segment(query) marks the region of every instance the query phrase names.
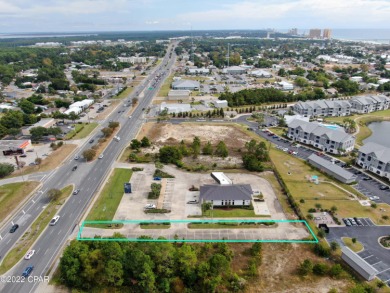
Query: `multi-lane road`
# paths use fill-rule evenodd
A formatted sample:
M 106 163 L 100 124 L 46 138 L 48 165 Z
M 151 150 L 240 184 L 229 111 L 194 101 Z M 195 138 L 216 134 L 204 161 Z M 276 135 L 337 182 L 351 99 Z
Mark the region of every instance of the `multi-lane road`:
M 35 253 L 31 260 L 23 260 L 12 269 L 7 275 L 20 276 L 28 265 L 34 265 L 34 270 L 30 276 L 43 277 L 47 275 L 50 267 L 71 234 L 78 226 L 83 214 L 99 188 L 106 178 L 114 162 L 122 150 L 136 135 L 144 121 L 144 112 L 149 106 L 154 96 L 165 79 L 169 75 L 176 58 L 175 52 L 170 49 L 175 47 L 175 43 L 168 47 L 167 53 L 163 60 L 133 92 L 128 98 L 138 97 L 138 104 L 129 118 L 126 114 L 127 111 L 114 111 L 107 120 L 120 121 L 120 129 L 116 135 L 122 138 L 118 141 L 112 140 L 105 150 L 103 158 L 89 163 L 81 162 L 70 159 L 49 175 L 44 181 L 39 191 L 25 205 L 22 210 L 13 217 L 11 221 L 0 230 L 0 256 L 4 256 L 25 232 L 49 202 L 46 193 L 49 189 L 54 188 L 60 189 L 70 184 L 74 184 L 80 190 L 79 194 L 70 197 L 58 213 L 60 219 L 55 226 L 48 226 L 33 246 Z M 0 292 L 19 292 L 23 293 L 34 292 L 40 281 L 33 282 L 34 278 L 26 279 L 9 278 L 15 282 L 5 283 L 0 283 Z M 13 223 L 17 223 L 20 227 L 14 234 L 8 233 Z M 87 142 L 78 150 L 79 154 L 90 147 Z M 71 170 L 76 164 L 78 167 L 76 171 Z M 102 127 L 109 123 L 105 122 Z

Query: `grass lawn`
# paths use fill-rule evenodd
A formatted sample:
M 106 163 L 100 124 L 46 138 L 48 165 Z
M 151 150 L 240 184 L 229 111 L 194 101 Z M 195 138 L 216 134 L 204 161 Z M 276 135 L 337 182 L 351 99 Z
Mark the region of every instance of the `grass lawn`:
M 357 239 L 355 243 L 352 242 L 352 238 L 347 237 L 343 237 L 341 238 L 345 245 L 349 248 L 355 252 L 361 252 L 359 251 L 363 250 L 363 246 Z
M 12 175 L 5 177 L 7 178 L 19 176 L 29 174 L 35 172 L 42 172 L 52 170 L 62 163 L 64 159 L 68 157 L 68 156 L 77 146 L 73 144 L 64 144 L 63 146 L 54 151 L 47 157 L 43 157 L 43 160 L 41 164 L 37 166 L 26 166 L 22 168 L 24 169 L 18 170 L 17 170 L 11 174 Z
M 279 127 L 273 127 L 269 129 L 271 130 L 270 131 L 274 132 L 273 133 L 282 137 L 286 132 L 287 128 Z
M 329 209 L 333 206 L 337 206 L 337 215 L 339 218 L 348 217 L 370 217 L 376 224 L 390 224 L 390 220 L 385 220 L 381 217 L 385 215 L 390 216 L 390 212 L 387 204 L 378 204 L 376 208 L 362 206 L 358 201 L 353 199 L 349 194 L 333 185 L 329 183 L 321 182 L 317 185 L 308 181 L 307 176 L 318 175 L 320 180 L 332 181 L 324 175 L 308 166 L 303 161 L 276 149 L 272 148 L 270 152 L 271 159 L 281 175 L 291 194 L 297 201 L 303 213 L 307 215 L 309 208 L 315 208 L 315 204 L 320 204 L 322 209 Z M 351 186 L 345 185 L 333 180 L 337 185 L 350 191 L 353 190 Z M 299 201 L 303 199 L 303 204 Z
M 118 95 L 113 97 L 113 99 L 124 99 L 128 97 L 132 92 L 134 89 L 134 85 L 133 87 L 129 86 L 123 91 L 123 92 Z
M 212 210 L 208 210 L 210 211 L 203 212 L 203 216 L 219 218 L 223 218 L 228 217 L 228 218 L 241 217 L 258 217 L 254 212 L 253 210 L 239 208 L 223 209 L 215 208 Z
M 33 181 L 29 181 L 25 182 L 20 182 L 7 184 L 0 186 L 0 222 L 4 220 L 10 213 L 14 211 L 14 210 L 23 199 L 29 196 L 30 192 L 34 190 L 39 184 L 39 182 Z
M 95 220 L 112 220 L 115 214 L 124 193 L 123 184 L 129 181 L 133 172 L 129 169 L 125 169 L 117 168 L 113 172 L 92 208 L 86 219 L 90 221 Z
M 170 222 L 169 224 L 158 223 L 152 224 L 146 224 L 140 223 L 140 228 L 143 229 L 169 229 L 171 226 Z
M 159 93 L 156 95 L 159 97 L 167 97 L 169 92 L 171 88 L 171 85 L 173 81 L 174 74 L 171 74 L 164 82 L 160 89 Z
M 67 139 L 81 139 L 87 137 L 98 125 L 98 123 L 94 122 L 92 123 L 90 123 L 76 124 L 75 129 L 67 134 L 65 137 Z M 75 132 L 76 132 L 75 137 L 74 135 L 72 138 L 72 136 Z M 77 133 L 77 130 L 78 131 L 80 132 Z
M 73 186 L 70 185 L 61 190 L 61 195 L 56 202 L 52 202 L 43 210 L 39 216 L 33 223 L 29 229 L 25 233 L 18 241 L 15 245 L 13 249 L 5 256 L 1 266 L 0 267 L 0 274 L 4 274 L 6 272 L 11 268 L 21 259 L 22 259 L 27 252 L 42 232 L 48 225 L 50 221 L 56 214 L 59 208 L 59 205 L 62 205 L 66 199 L 66 198 L 70 196 L 73 189 Z
M 261 223 L 250 224 L 248 223 L 203 223 L 201 224 L 191 223 L 187 225 L 189 229 L 240 229 L 261 228 L 270 227 L 274 227 L 277 225 L 273 222 L 269 225 L 265 225 Z

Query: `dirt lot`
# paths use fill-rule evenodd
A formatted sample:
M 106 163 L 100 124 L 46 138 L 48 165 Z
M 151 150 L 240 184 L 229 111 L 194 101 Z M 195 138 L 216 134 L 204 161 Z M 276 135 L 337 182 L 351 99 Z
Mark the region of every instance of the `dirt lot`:
M 311 275 L 306 277 L 302 277 L 297 274 L 297 269 L 300 263 L 305 259 L 310 259 L 314 262 L 327 262 L 323 259 L 315 256 L 310 250 L 310 246 L 302 244 L 283 244 L 263 244 L 263 255 L 262 264 L 258 270 L 259 276 L 256 282 L 248 282 L 248 287 L 246 292 L 271 292 L 298 293 L 310 292 L 327 293 L 331 288 L 336 288 L 338 292 L 346 292 L 348 287 L 352 286 L 352 282 L 346 279 L 334 279 L 327 277 L 318 277 Z M 329 261 L 327 265 L 332 265 Z

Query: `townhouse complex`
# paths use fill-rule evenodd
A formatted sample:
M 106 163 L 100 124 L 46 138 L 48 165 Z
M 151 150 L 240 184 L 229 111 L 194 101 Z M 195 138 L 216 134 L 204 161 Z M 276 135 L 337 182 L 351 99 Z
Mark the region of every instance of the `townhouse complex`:
M 351 135 L 346 133 L 340 129 L 332 129 L 320 124 L 316 122 L 307 122 L 299 119 L 295 119 L 288 124 L 288 130 L 287 135 L 290 139 L 306 144 L 311 145 L 324 151 L 335 154 L 340 154 L 352 151 L 354 149 L 355 137 Z
M 378 175 L 386 178 L 390 180 L 390 149 L 382 145 L 373 142 L 369 142 L 363 145 L 359 150 L 358 157 L 356 163 L 363 168 L 368 170 Z
M 312 116 L 322 116 L 326 117 L 331 116 L 347 116 L 353 113 L 368 113 L 376 111 L 385 110 L 389 108 L 390 104 L 390 98 L 383 95 L 372 95 L 368 96 L 359 96 L 353 97 L 349 100 L 323 100 L 300 102 L 296 103 L 293 107 L 293 110 L 297 113 L 301 115 Z

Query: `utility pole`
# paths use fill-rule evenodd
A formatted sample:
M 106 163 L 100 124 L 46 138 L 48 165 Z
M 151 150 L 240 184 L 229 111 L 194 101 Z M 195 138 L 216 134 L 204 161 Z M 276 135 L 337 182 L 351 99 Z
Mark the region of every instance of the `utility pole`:
M 228 53 L 227 57 L 228 61 L 228 68 L 230 65 L 230 43 L 228 43 Z
M 194 55 L 193 42 L 193 38 L 192 25 L 191 27 L 191 50 L 192 56 L 191 56 L 192 58 L 192 62 L 194 66 Z

